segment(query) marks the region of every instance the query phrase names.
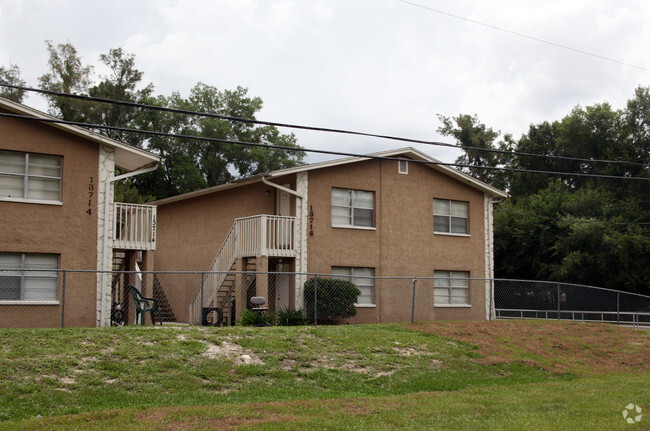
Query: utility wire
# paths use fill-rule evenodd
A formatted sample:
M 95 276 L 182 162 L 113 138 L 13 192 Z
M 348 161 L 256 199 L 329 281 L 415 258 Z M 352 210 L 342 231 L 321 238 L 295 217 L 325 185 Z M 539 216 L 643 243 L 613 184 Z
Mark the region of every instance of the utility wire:
M 447 16 L 472 23 L 517 36 L 563 49 L 594 57 L 603 60 L 650 72 L 650 69 L 640 66 L 624 62 L 596 54 L 549 41 L 517 32 L 493 25 L 477 21 L 464 17 L 426 6 L 404 0 L 398 0 L 399 2 Z
M 271 145 L 260 143 L 238 141 L 216 138 L 143 130 L 64 120 L 53 118 L 34 117 L 0 112 L 0 117 L 4 117 L 36 121 L 48 123 L 63 124 L 84 127 L 117 131 L 156 136 L 229 144 L 254 147 L 259 147 L 296 152 L 304 152 L 370 159 L 402 161 L 404 158 L 352 153 L 345 152 L 276 145 Z M 492 166 L 480 166 L 446 162 L 408 159 L 409 162 L 428 165 L 435 165 L 465 168 L 473 168 L 502 171 L 545 174 L 549 175 L 572 176 L 611 179 L 640 180 L 650 181 L 650 177 L 617 176 L 581 173 L 522 169 Z
M 165 112 L 221 119 L 223 120 L 303 130 L 334 133 L 370 137 L 404 142 L 460 149 L 466 149 L 484 152 L 559 160 L 563 160 L 594 163 L 619 164 L 635 166 L 650 167 L 648 164 L 629 161 L 580 158 L 564 156 L 555 156 L 532 153 L 464 146 L 434 141 L 430 141 L 348 130 L 291 124 L 258 120 L 229 116 L 218 114 L 171 108 L 133 102 L 122 101 L 60 92 L 16 85 L 0 83 L 0 86 L 34 92 L 52 96 L 62 97 L 94 102 L 104 103 Z

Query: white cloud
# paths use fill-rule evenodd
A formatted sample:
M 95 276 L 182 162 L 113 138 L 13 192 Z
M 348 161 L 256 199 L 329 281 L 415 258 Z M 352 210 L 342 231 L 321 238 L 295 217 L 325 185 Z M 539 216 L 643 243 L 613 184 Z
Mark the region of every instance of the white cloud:
M 162 95 L 177 90 L 185 94 L 199 81 L 224 89 L 242 85 L 264 100 L 265 107 L 258 117 L 274 121 L 350 129 L 436 140 L 437 115 L 476 114 L 487 126 L 518 136 L 532 123 L 559 119 L 577 104 L 587 105 L 608 101 L 616 108 L 622 107 L 638 85 L 648 85 L 650 72 L 625 66 L 517 36 L 392 0 L 320 0 L 316 1 L 206 0 L 116 0 L 112 2 L 90 2 L 78 0 L 0 0 L 0 64 L 18 63 L 28 84 L 36 85 L 37 77 L 46 71 L 47 55 L 44 39 L 74 44 L 87 64 L 98 64 L 98 55 L 118 46 L 136 55 L 137 65 Z M 639 0 L 618 1 L 608 0 L 542 1 L 523 0 L 465 1 L 415 0 L 422 5 L 571 47 L 648 68 L 650 2 Z M 374 151 L 404 145 L 394 142 L 328 134 L 297 132 L 301 145 L 354 152 Z M 424 146 L 432 156 L 454 158 L 453 152 Z

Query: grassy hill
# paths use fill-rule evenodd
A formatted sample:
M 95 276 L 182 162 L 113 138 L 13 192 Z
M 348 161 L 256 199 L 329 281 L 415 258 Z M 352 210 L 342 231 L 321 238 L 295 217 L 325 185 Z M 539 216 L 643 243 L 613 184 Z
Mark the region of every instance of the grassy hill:
M 648 414 L 636 427 L 650 426 L 650 331 L 626 329 L 604 324 L 511 321 L 507 322 L 440 322 L 400 325 L 248 328 L 138 327 L 19 330 L 0 330 L 3 343 L 0 353 L 0 429 L 306 429 L 629 429 L 621 414 L 627 404 L 636 403 Z

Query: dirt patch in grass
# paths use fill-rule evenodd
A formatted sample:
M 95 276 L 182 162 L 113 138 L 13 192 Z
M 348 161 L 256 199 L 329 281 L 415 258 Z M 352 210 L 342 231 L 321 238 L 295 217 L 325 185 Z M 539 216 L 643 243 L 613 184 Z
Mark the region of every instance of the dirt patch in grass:
M 327 415 L 327 412 L 320 411 L 323 405 L 323 400 L 296 400 L 265 403 L 251 403 L 243 405 L 241 409 L 219 408 L 211 408 L 204 406 L 180 407 L 160 407 L 148 409 L 144 412 L 134 415 L 137 423 L 154 425 L 167 431 L 202 429 L 236 430 L 263 425 L 282 423 L 294 423 L 293 429 L 305 429 L 299 424 L 307 419 L 301 414 L 291 414 L 291 410 L 310 411 L 315 415 Z M 328 408 L 345 415 L 364 416 L 370 416 L 379 411 L 384 410 L 385 406 L 377 406 L 366 397 L 356 399 L 335 399 L 326 401 Z M 392 402 L 392 407 L 401 404 Z
M 203 429 L 233 430 L 266 423 L 287 422 L 295 418 L 285 415 L 278 415 L 273 413 L 265 414 L 263 411 L 253 417 L 249 417 L 245 414 L 237 414 L 216 418 L 205 417 L 204 408 L 200 407 L 196 408 L 192 407 L 181 409 L 174 407 L 161 408 L 149 409 L 147 413 L 136 415 L 136 419 L 138 423 L 142 423 L 155 425 L 166 431 L 173 431 Z M 192 410 L 198 411 L 194 416 Z
M 415 323 L 405 327 L 476 345 L 481 358 L 477 358 L 477 362 L 490 364 L 517 361 L 522 361 L 551 371 L 575 373 L 585 375 L 622 371 L 650 371 L 650 331 L 615 326 L 610 324 L 571 322 L 541 321 L 443 321 Z
M 222 341 L 219 345 L 208 343 L 207 349 L 202 355 L 213 359 L 220 356 L 223 356 L 234 360 L 237 365 L 259 364 L 263 364 L 263 361 L 251 351 L 243 349 L 240 345 L 226 341 Z

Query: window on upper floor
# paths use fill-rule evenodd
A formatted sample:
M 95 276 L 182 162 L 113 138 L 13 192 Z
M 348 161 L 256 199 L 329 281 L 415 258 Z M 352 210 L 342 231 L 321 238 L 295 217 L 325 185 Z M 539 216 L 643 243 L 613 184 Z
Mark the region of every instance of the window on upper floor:
M 1 150 L 0 155 L 0 199 L 5 198 L 34 201 L 50 201 L 61 202 L 62 157 L 49 155 Z
M 434 232 L 437 233 L 461 234 L 468 235 L 468 202 L 451 200 L 434 199 L 433 206 Z
M 408 174 L 408 161 L 406 160 L 399 160 L 398 163 L 398 173 L 401 174 Z
M 0 301 L 57 301 L 59 280 L 58 271 L 59 263 L 59 256 L 55 254 L 25 253 L 2 253 L 0 255 Z
M 440 271 L 436 270 L 434 273 L 434 306 L 465 306 L 469 305 L 469 272 L 463 271 Z
M 355 190 L 336 188 L 332 188 L 332 225 L 336 227 L 374 227 L 374 192 Z
M 343 279 L 350 281 L 355 284 L 361 293 L 358 297 L 355 305 L 362 306 L 374 305 L 374 268 L 344 267 L 332 267 L 332 277 Z

